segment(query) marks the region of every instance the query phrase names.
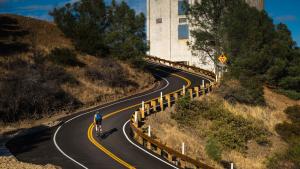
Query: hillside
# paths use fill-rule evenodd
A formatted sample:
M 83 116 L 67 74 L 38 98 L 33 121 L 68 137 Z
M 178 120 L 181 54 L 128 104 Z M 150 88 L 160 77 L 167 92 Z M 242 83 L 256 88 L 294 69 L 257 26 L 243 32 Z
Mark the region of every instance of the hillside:
M 53 117 L 55 115 L 59 115 L 72 112 L 78 109 L 114 100 L 152 87 L 154 83 L 154 79 L 151 74 L 137 68 L 130 64 L 109 58 L 103 58 L 79 53 L 74 48 L 71 41 L 64 37 L 63 33 L 57 28 L 55 24 L 27 17 L 12 15 L 0 15 L 0 93 L 0 117 L 2 126 L 12 125 L 12 122 L 22 121 L 22 125 L 34 123 L 37 119 Z M 3 126 L 0 131 L 4 130 Z
M 177 102 L 175 106 L 154 116 L 150 116 L 143 127 L 151 126 L 151 130 L 160 141 L 180 152 L 182 141 L 186 146 L 186 154 L 205 163 L 220 169 L 229 166 L 229 162 L 233 162 L 235 167 L 245 169 L 266 169 L 281 168 L 292 169 L 297 168 L 297 163 L 293 164 L 292 162 L 299 160 L 297 145 L 289 149 L 289 146 L 285 140 L 290 133 L 295 140 L 299 129 L 299 123 L 292 124 L 290 118 L 299 119 L 299 114 L 293 112 L 294 117 L 285 113 L 287 108 L 296 105 L 300 106 L 300 102 L 290 99 L 271 90 L 265 87 L 264 90 L 264 96 L 267 106 L 251 106 L 239 103 L 233 104 L 221 98 L 217 91 L 213 93 L 201 98 L 186 102 L 182 101 Z M 279 127 L 287 124 L 288 127 L 281 127 L 281 133 Z M 285 155 L 286 151 L 288 155 Z

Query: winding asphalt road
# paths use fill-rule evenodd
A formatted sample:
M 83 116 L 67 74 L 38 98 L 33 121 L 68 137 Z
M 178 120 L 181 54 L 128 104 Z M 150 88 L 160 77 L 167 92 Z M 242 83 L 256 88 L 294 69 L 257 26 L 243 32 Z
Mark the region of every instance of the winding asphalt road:
M 151 64 L 153 72 L 159 79 L 161 83 L 151 90 L 101 106 L 87 112 L 80 112 L 74 115 L 61 119 L 65 122 L 60 126 L 46 129 L 34 134 L 15 138 L 7 144 L 12 153 L 21 161 L 39 164 L 45 164 L 49 163 L 60 166 L 63 168 L 90 168 L 88 169 L 99 168 L 108 169 L 115 168 L 141 168 L 154 169 L 177 168 L 167 162 L 156 156 L 139 146 L 131 139 L 129 126 L 127 122 L 131 115 L 142 101 L 146 101 L 158 97 L 160 93 L 167 94 L 179 89 L 190 80 L 191 86 L 201 85 L 203 78 L 193 74 L 168 67 Z M 93 131 L 91 124 L 93 120 L 94 112 L 99 110 L 104 116 L 103 125 L 104 135 L 98 138 Z

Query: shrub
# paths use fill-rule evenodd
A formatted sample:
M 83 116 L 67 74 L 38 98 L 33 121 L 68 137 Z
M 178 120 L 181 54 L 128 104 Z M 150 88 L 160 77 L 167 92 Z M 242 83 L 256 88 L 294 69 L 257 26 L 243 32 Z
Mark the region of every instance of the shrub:
M 293 106 L 287 107 L 285 111 L 285 112 L 291 120 L 295 123 L 296 123 L 300 122 L 300 107 L 299 105 L 295 105 Z
M 292 99 L 296 100 L 300 100 L 300 92 L 298 92 L 294 90 L 288 90 L 282 89 L 278 89 L 275 91 L 286 96 Z
M 247 82 L 245 80 L 242 84 L 240 81 L 233 79 L 225 79 L 221 85 L 221 86 L 217 91 L 218 94 L 226 100 L 233 104 L 236 103 L 241 103 L 251 105 L 265 105 L 264 97 L 263 96 L 263 90 L 262 86 L 259 82 L 252 79 Z
M 65 48 L 56 48 L 52 50 L 48 57 L 53 62 L 59 65 L 66 66 L 83 66 L 83 64 L 77 60 L 76 55 L 72 50 Z
M 277 132 L 285 141 L 290 142 L 295 138 L 300 137 L 300 106 L 296 105 L 295 106 L 291 106 L 286 109 L 285 112 L 288 116 L 291 119 L 292 123 L 289 123 L 285 122 L 277 125 L 275 129 L 276 129 Z
M 264 127 L 259 125 L 253 121 L 246 119 L 241 116 L 234 115 L 228 110 L 223 107 L 222 101 L 218 100 L 217 101 L 206 99 L 201 100 L 203 101 L 190 101 L 186 98 L 180 99 L 176 105 L 176 113 L 173 113 L 171 117 L 177 121 L 181 125 L 189 127 L 196 124 L 197 120 L 202 118 L 208 120 L 212 122 L 211 131 L 211 136 L 219 142 L 223 148 L 231 149 L 235 149 L 241 152 L 247 149 L 247 142 L 250 140 L 256 140 L 259 144 L 264 145 L 269 143 L 267 139 L 269 133 Z
M 222 150 L 219 144 L 215 139 L 211 138 L 207 141 L 206 147 L 205 145 L 205 150 L 208 156 L 212 159 L 218 162 L 222 161 L 221 160 Z
M 289 147 L 287 151 L 281 154 L 276 154 L 271 158 L 269 160 L 267 165 L 269 169 L 286 168 L 296 169 L 300 168 L 300 106 L 298 105 L 294 105 L 296 106 L 291 106 L 287 108 L 286 108 L 285 112 L 288 116 L 291 119 L 292 123 L 286 123 L 279 124 L 276 126 L 276 130 L 279 135 L 289 144 Z
M 279 82 L 279 86 L 283 88 L 283 89 L 287 89 L 288 91 L 288 89 L 298 91 L 296 92 L 300 92 L 299 85 L 300 87 L 300 76 L 293 77 L 289 76 L 284 78 Z

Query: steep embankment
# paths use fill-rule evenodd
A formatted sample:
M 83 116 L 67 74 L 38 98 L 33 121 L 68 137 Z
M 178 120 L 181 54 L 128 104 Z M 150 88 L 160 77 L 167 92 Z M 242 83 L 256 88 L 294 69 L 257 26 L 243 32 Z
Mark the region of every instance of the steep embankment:
M 287 107 L 295 105 L 300 105 L 300 101 L 295 101 L 271 91 L 269 88 L 264 88 L 264 96 L 267 106 L 253 106 L 237 103 L 233 104 L 223 99 L 219 95 L 214 94 L 189 102 L 179 102 L 174 107 L 147 119 L 145 127 L 150 125 L 154 135 L 167 145 L 181 152 L 181 145 L 183 141 L 186 146 L 186 154 L 194 158 L 201 160 L 217 168 L 222 168 L 228 165 L 229 162 L 233 162 L 236 167 L 246 169 L 263 169 L 267 168 L 268 160 L 276 154 L 285 152 L 288 146 L 276 130 L 279 124 L 286 122 L 290 125 L 290 121 L 284 111 Z M 292 133 L 293 129 L 289 128 L 288 130 Z M 213 160 L 214 159 L 221 162 L 218 163 Z M 293 164 L 292 167 L 284 167 L 287 168 L 293 168 Z M 290 163 L 282 163 L 286 165 Z
M 38 119 L 47 119 L 54 116 L 72 112 L 80 108 L 91 106 L 113 100 L 149 88 L 153 85 L 154 79 L 152 75 L 133 66 L 127 63 L 108 58 L 101 58 L 79 53 L 74 48 L 71 41 L 64 37 L 63 33 L 52 23 L 27 17 L 12 15 L 0 15 L 0 94 L 0 115 L 1 133 L 6 130 L 23 127 L 29 127 L 36 124 Z M 10 122 L 23 122 L 16 124 Z

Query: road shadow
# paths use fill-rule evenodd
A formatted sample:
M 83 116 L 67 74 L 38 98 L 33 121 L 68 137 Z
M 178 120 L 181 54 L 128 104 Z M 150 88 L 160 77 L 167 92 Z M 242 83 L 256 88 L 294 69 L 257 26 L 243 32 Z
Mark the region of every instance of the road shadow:
M 46 126 L 42 125 L 28 129 L 23 129 L 26 131 L 23 133 L 21 133 L 16 136 L 12 139 L 6 144 L 7 148 L 11 151 L 12 154 L 18 157 L 19 155 L 22 156 L 22 155 L 32 151 L 35 149 L 44 142 L 47 141 L 51 140 L 52 134 L 50 128 Z
M 114 129 L 111 129 L 107 131 L 103 132 L 104 133 L 100 135 L 101 140 L 102 139 L 105 139 L 114 133 L 118 131 L 118 129 L 116 128 L 112 128 Z

